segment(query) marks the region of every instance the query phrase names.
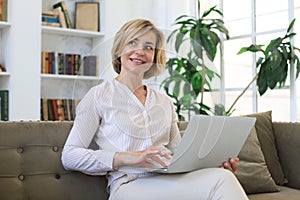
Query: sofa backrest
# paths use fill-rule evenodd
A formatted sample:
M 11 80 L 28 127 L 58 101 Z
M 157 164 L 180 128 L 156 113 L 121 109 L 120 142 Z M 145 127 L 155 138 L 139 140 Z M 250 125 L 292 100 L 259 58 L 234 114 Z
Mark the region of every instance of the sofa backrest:
M 300 161 L 299 157 L 300 151 L 300 123 L 294 122 L 295 123 L 289 122 L 274 122 L 273 125 L 274 132 L 276 143 L 277 148 L 280 161 L 284 174 L 288 181 L 287 185 L 293 188 L 300 189 Z
M 61 164 L 61 152 L 66 139 L 74 122 L 0 122 L 0 199 L 10 200 L 11 199 L 49 200 L 86 199 L 90 200 L 95 199 L 99 200 L 104 199 L 108 199 L 108 195 L 105 189 L 107 183 L 105 177 L 101 176 L 91 176 L 76 172 L 66 171 Z

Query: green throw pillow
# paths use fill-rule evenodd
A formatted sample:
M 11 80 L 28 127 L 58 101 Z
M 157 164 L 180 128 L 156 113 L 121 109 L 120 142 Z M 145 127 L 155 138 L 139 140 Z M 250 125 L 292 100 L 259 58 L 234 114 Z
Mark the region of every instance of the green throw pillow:
M 268 168 L 270 172 L 272 177 L 278 186 L 279 185 L 283 185 L 287 182 L 284 176 L 284 175 L 279 159 L 276 146 L 275 139 L 273 132 L 272 111 L 266 111 L 268 112 L 264 112 L 247 115 L 247 116 L 251 117 L 255 117 L 257 119 L 255 125 L 256 130 L 258 139 L 260 143 L 263 154 Z
M 258 140 L 256 130 L 254 126 L 249 135 L 238 156 L 240 159 L 238 168 L 235 173 L 236 176 L 239 181 L 247 194 L 263 193 L 268 192 L 274 192 L 279 191 L 266 165 L 264 157 Z

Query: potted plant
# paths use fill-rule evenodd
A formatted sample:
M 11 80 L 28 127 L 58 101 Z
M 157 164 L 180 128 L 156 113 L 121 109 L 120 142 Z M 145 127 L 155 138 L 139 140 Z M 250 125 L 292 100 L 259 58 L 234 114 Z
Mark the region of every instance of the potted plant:
M 273 90 L 276 86 L 282 88 L 285 84 L 289 69 L 291 65 L 296 65 L 296 79 L 299 75 L 300 71 L 300 62 L 298 57 L 294 51 L 300 51 L 300 49 L 292 45 L 291 40 L 297 33 L 291 32 L 295 22 L 294 18 L 289 25 L 287 31 L 283 37 L 279 37 L 270 41 L 264 50 L 263 48 L 265 45 L 258 44 L 260 45 L 253 44 L 247 47 L 242 47 L 237 54 L 241 54 L 247 52 L 261 52 L 262 56 L 257 59 L 256 65 L 258 72 L 243 91 L 237 98 L 227 112 L 229 114 L 238 100 L 245 92 L 251 85 L 255 80 L 257 81 L 258 91 L 261 96 L 266 92 L 268 88 Z
M 220 77 L 218 73 L 208 68 L 204 60 L 207 58 L 212 62 L 214 61 L 217 51 L 219 45 L 221 40 L 218 34 L 224 34 L 228 40 L 229 36 L 228 31 L 225 27 L 222 18 L 223 14 L 215 6 L 206 11 L 200 17 L 200 0 L 197 1 L 197 16 L 182 15 L 175 20 L 174 24 L 177 28 L 172 31 L 167 40 L 168 43 L 173 42 L 175 48 L 176 56 L 167 60 L 167 66 L 166 66 L 170 76 L 163 80 L 160 87 L 163 87 L 167 95 L 174 99 L 174 103 L 176 107 L 176 111 L 179 119 L 184 121 L 184 116 L 182 115 L 182 111 L 186 110 L 189 116 L 191 112 L 197 114 L 209 114 L 209 112 L 213 112 L 211 108 L 204 103 L 204 92 L 211 91 L 211 82 L 214 77 Z M 184 45 L 189 46 L 187 51 L 182 57 L 180 54 L 180 50 Z M 208 18 L 213 13 L 217 14 L 220 18 Z

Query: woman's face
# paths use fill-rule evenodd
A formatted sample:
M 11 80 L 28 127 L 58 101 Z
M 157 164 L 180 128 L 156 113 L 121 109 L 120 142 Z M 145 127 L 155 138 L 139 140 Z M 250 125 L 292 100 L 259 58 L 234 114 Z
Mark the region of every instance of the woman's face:
M 152 66 L 154 58 L 156 41 L 156 35 L 152 32 L 151 31 L 139 37 L 135 38 L 134 38 L 126 45 L 121 54 L 121 65 L 122 63 L 121 73 L 128 72 L 135 73 L 135 74 L 143 76 L 144 73 Z

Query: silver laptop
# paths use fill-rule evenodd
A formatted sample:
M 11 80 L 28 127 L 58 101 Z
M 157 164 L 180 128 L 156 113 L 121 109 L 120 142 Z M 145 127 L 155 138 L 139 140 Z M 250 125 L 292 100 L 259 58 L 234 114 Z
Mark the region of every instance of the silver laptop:
M 158 167 L 156 168 L 138 168 L 146 171 L 166 173 L 179 173 L 197 170 L 204 168 L 219 167 L 224 161 L 228 161 L 229 158 L 236 158 L 238 155 L 250 132 L 257 118 L 243 117 L 210 116 L 204 115 L 195 115 L 192 116 L 183 136 L 181 141 L 177 147 L 171 160 L 167 168 Z

